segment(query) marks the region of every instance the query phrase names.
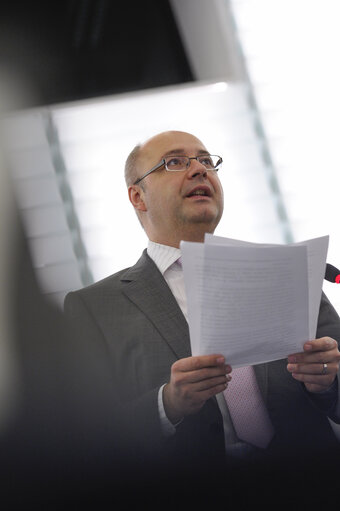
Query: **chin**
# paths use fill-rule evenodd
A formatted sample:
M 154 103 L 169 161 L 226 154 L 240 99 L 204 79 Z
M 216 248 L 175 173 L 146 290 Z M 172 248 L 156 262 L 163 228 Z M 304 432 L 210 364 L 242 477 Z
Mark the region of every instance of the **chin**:
M 192 215 L 192 221 L 204 223 L 213 224 L 218 223 L 221 217 L 221 214 L 217 211 L 205 210 Z
M 188 225 L 202 225 L 202 231 L 211 233 L 214 231 L 220 220 L 223 213 L 217 208 L 210 207 L 205 204 L 204 203 L 204 207 L 198 208 L 195 210 L 192 209 L 189 211 L 182 212 L 179 216 L 180 223 Z
M 190 223 L 192 226 L 196 226 L 197 227 L 201 225 L 200 230 L 205 233 L 213 233 L 215 230 L 219 222 L 219 218 L 213 217 L 214 218 L 206 217 L 200 217 L 196 216 L 191 218 Z

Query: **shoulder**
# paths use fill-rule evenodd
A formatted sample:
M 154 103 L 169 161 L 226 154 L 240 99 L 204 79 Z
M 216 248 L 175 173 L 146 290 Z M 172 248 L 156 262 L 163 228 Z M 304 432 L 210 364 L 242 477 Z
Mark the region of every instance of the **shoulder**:
M 77 297 L 86 301 L 91 298 L 110 296 L 121 292 L 128 283 L 134 280 L 142 280 L 150 272 L 158 271 L 157 268 L 151 259 L 147 254 L 146 250 L 144 250 L 140 258 L 135 265 L 128 267 L 85 287 L 71 292 L 67 294 L 66 299 Z
M 101 292 L 107 289 L 111 289 L 116 287 L 120 284 L 121 279 L 131 268 L 125 268 L 94 283 L 79 289 L 72 291 L 71 294 L 86 295 L 94 293 Z

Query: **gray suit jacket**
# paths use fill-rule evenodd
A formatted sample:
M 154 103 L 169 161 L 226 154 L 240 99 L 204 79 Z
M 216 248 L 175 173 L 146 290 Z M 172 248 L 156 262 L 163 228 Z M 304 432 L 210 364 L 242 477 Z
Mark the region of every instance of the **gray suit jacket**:
M 121 271 L 91 286 L 68 294 L 65 300 L 65 313 L 74 320 L 80 335 L 105 346 L 122 403 L 127 405 L 129 424 L 135 425 L 143 445 L 153 450 L 157 447 L 179 454 L 185 458 L 206 456 L 221 459 L 224 453 L 223 421 L 215 399 L 210 399 L 199 413 L 186 418 L 178 428 L 176 434 L 171 439 L 165 440 L 162 435 L 159 421 L 157 399 L 159 387 L 169 381 L 171 366 L 177 359 L 191 356 L 188 325 L 170 289 L 154 263 L 144 251 L 138 262 L 132 267 Z M 276 434 L 268 452 L 280 453 L 299 448 L 306 452 L 319 446 L 333 448 L 337 443 L 326 415 L 332 415 L 332 403 L 319 404 L 305 391 L 303 386 L 292 378 L 286 369 L 286 360 L 255 366 L 257 379 L 275 429 Z M 327 299 L 323 294 L 320 309 L 317 337 L 328 335 L 340 341 L 340 319 Z

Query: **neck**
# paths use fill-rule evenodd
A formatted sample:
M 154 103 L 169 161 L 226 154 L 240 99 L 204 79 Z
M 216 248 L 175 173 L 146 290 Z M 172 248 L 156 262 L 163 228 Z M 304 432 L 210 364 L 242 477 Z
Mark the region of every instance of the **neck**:
M 170 246 L 177 248 L 180 248 L 180 242 L 183 241 L 197 242 L 204 243 L 204 237 L 206 232 L 212 233 L 215 232 L 210 230 L 206 230 L 202 232 L 182 232 L 179 236 L 177 232 L 176 235 L 155 235 L 157 234 L 152 235 L 148 235 L 149 240 L 159 244 Z

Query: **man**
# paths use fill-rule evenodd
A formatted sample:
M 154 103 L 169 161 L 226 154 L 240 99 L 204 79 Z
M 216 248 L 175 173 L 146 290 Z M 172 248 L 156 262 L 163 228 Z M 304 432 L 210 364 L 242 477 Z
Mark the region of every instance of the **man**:
M 254 367 L 272 431 L 268 445 L 259 449 L 238 438 L 223 393 L 228 385 L 228 392 L 233 390 L 233 370 L 220 354 L 191 357 L 182 272 L 178 259 L 180 255 L 179 245 L 181 240 L 203 242 L 205 233 L 213 233 L 223 213 L 223 191 L 218 175 L 220 158 L 211 156 L 201 141 L 189 133 L 170 131 L 155 136 L 133 150 L 126 163 L 126 176 L 129 198 L 149 239 L 149 245 L 136 265 L 66 297 L 64 310 L 78 325 L 81 335 L 90 336 L 94 342 L 104 343 L 107 348 L 122 402 L 126 403 L 144 445 L 153 450 L 157 447 L 167 461 L 172 454 L 173 459 L 195 463 L 203 460 L 217 464 L 231 461 L 231 465 L 240 457 L 249 460 L 300 452 L 305 455 L 313 450 L 332 449 L 338 445 L 328 419 L 340 420 L 337 404 L 338 390 L 337 374 L 340 356 L 337 343 L 340 339 L 340 320 L 328 300 L 323 296 L 320 308 L 317 338 L 306 343 L 302 353 L 288 355 L 288 359 Z M 250 414 L 247 422 L 254 420 Z

